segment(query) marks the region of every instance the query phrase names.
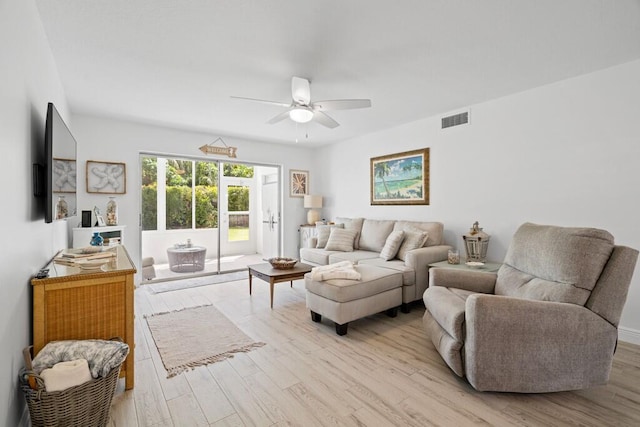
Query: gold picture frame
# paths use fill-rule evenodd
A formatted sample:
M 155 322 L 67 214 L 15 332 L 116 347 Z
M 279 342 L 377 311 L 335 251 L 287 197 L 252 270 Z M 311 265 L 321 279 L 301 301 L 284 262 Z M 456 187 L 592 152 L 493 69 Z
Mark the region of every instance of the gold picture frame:
M 290 197 L 303 197 L 309 194 L 309 172 L 302 170 L 295 170 L 291 169 L 289 174 L 290 178 Z
M 429 205 L 429 148 L 415 150 L 377 157 L 370 159 L 370 197 L 371 205 Z
M 86 162 L 86 183 L 87 193 L 114 194 L 126 194 L 126 163 L 116 163 L 90 160 Z

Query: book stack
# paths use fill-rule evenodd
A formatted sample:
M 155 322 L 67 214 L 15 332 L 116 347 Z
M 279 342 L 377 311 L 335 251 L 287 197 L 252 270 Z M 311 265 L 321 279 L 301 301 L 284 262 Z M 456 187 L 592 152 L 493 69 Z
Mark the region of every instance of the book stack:
M 92 253 L 84 253 L 81 249 L 80 251 L 64 252 L 53 260 L 55 263 L 74 267 L 86 268 L 100 266 L 108 262 L 117 255 L 115 252 L 108 251 Z
M 104 245 L 107 246 L 111 246 L 120 245 L 121 243 L 121 237 L 107 237 L 109 238 L 104 238 Z

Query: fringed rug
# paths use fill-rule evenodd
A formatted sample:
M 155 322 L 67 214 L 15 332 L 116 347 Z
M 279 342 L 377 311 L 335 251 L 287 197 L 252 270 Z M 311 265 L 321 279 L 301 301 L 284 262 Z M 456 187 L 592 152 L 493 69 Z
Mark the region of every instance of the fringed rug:
M 212 306 L 208 305 L 194 308 L 189 308 L 177 311 L 152 315 L 146 318 L 147 322 L 169 378 L 196 367 L 213 363 L 232 357 L 236 353 L 250 351 L 265 344 L 261 342 L 255 342 L 234 325 L 228 318 Z
M 248 270 L 243 271 L 214 275 L 166 281 L 149 284 L 142 283 L 154 293 L 162 293 L 203 286 L 241 280 L 248 279 Z

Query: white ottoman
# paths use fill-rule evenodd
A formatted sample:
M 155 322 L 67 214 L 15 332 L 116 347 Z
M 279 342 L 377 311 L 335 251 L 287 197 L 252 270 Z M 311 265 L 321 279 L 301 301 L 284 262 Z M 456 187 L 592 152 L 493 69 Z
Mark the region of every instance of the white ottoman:
M 320 322 L 323 315 L 335 322 L 336 334 L 341 335 L 347 334 L 348 322 L 387 310 L 388 316 L 396 317 L 398 308 L 402 303 L 402 276 L 400 272 L 370 265 L 356 265 L 355 269 L 361 274 L 361 280 L 334 279 L 320 282 L 311 279 L 311 273 L 305 274 L 306 304 L 311 312 L 311 317 L 314 322 Z

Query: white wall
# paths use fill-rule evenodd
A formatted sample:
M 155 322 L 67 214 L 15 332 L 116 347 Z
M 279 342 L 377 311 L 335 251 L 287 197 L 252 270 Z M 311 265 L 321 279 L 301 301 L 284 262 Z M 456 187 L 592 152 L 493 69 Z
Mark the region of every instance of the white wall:
M 127 225 L 126 234 L 126 247 L 135 263 L 139 267 L 140 242 L 138 220 L 140 201 L 139 152 L 151 152 L 175 155 L 198 156 L 211 159 L 215 156 L 205 157 L 198 147 L 213 142 L 219 135 L 204 134 L 116 120 L 74 114 L 72 131 L 78 143 L 78 180 L 79 184 L 78 203 L 78 211 L 91 209 L 96 205 L 103 211 L 109 198 L 105 195 L 86 194 L 85 177 L 86 171 L 84 166 L 87 160 L 122 162 L 126 163 L 126 177 L 127 183 L 126 194 L 117 197 L 118 203 L 119 224 Z M 283 251 L 285 256 L 297 257 L 298 225 L 305 222 L 306 215 L 302 198 L 292 198 L 288 196 L 289 169 L 310 170 L 311 192 L 318 184 L 313 181 L 312 160 L 312 151 L 303 146 L 270 144 L 224 137 L 226 144 L 238 148 L 236 161 L 242 161 L 283 166 Z
M 44 159 L 44 130 L 47 102 L 54 102 L 64 119 L 68 119 L 66 102 L 55 65 L 33 0 L 2 0 L 0 6 L 0 155 L 3 160 L 2 174 L 3 178 L 2 205 L 0 212 L 0 234 L 3 240 L 0 259 L 1 278 L 0 283 L 0 409 L 0 425 L 17 426 L 25 412 L 24 398 L 18 388 L 17 381 L 19 369 L 24 366 L 21 352 L 31 341 L 31 290 L 30 279 L 57 251 L 67 245 L 66 222 L 44 224 L 44 202 L 33 198 L 31 168 L 33 163 Z
M 566 226 L 591 226 L 606 229 L 614 235 L 618 244 L 640 248 L 640 192 L 638 170 L 640 155 L 640 60 L 471 107 L 471 125 L 440 130 L 440 116 L 417 121 L 400 127 L 340 143 L 318 150 L 318 164 L 328 164 L 330 173 L 322 174 L 320 191 L 326 199 L 325 213 L 331 216 L 360 216 L 372 218 L 398 218 L 443 221 L 446 241 L 464 251 L 462 236 L 476 220 L 491 236 L 489 259 L 502 260 L 516 227 L 525 221 Z M 429 206 L 369 206 L 369 158 L 423 147 L 431 147 L 431 202 Z M 623 340 L 640 342 L 640 271 L 637 267 L 621 322 Z

